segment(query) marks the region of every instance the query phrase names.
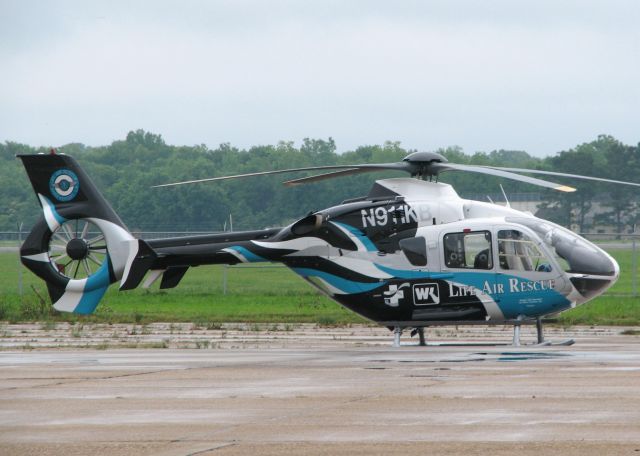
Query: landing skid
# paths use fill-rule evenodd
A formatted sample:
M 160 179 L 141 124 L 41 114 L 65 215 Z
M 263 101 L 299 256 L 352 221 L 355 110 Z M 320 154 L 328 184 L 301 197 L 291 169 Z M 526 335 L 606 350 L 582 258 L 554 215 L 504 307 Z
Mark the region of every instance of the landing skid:
M 570 346 L 576 343 L 574 339 L 566 339 L 561 341 L 556 342 L 550 341 L 546 341 L 540 344 L 534 344 L 531 346 Z
M 537 336 L 537 344 L 531 344 L 528 346 L 570 346 L 575 343 L 575 339 L 568 339 L 557 342 L 550 341 L 546 341 L 544 337 L 544 330 L 542 320 L 539 316 L 536 320 Z M 520 323 L 523 319 L 522 317 L 518 317 L 514 326 L 514 332 L 512 345 L 516 347 L 521 346 L 520 335 L 520 329 L 521 323 Z
M 467 343 L 463 342 L 428 342 L 423 346 L 434 347 L 513 347 L 512 343 L 490 342 L 471 342 Z M 539 347 L 562 346 L 570 346 L 575 343 L 575 339 L 566 339 L 558 342 L 548 341 L 541 344 L 525 344 L 519 346 L 521 347 Z M 418 343 L 403 343 L 401 347 L 410 346 L 420 346 Z
M 523 319 L 522 317 L 518 317 L 514 325 L 513 339 L 511 344 L 505 343 L 452 343 L 426 342 L 424 327 L 414 328 L 411 332 L 411 338 L 418 334 L 419 338 L 418 346 L 458 346 L 462 347 L 467 346 L 511 346 L 518 347 L 522 346 L 520 338 L 520 329 Z M 570 346 L 576 343 L 574 339 L 567 339 L 555 342 L 545 340 L 542 319 L 538 317 L 536 321 L 537 333 L 537 343 L 533 344 L 525 344 L 525 346 L 535 347 L 554 346 Z M 400 341 L 404 328 L 396 325 L 393 330 L 394 336 L 393 343 L 393 347 L 396 348 L 402 346 Z M 406 344 L 415 346 L 417 344 Z
M 418 334 L 419 338 L 418 346 L 427 346 L 426 340 L 423 326 L 418 328 L 414 328 L 411 333 L 411 338 L 417 334 Z M 403 331 L 403 327 L 396 326 L 394 329 L 394 334 L 393 347 L 401 347 L 400 339 Z

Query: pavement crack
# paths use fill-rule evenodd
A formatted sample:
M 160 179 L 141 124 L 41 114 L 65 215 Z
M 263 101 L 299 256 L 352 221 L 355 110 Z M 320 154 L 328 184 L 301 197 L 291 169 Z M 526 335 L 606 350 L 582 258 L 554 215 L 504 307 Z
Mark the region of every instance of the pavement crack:
M 229 447 L 235 446 L 239 443 L 235 442 L 231 442 L 219 445 L 205 449 L 190 453 L 184 456 L 195 456 L 197 455 L 206 453 Z
M 146 375 L 151 374 L 176 370 L 183 370 L 181 369 L 164 369 L 162 370 L 148 371 L 116 375 L 92 377 L 85 377 L 69 379 L 69 381 L 62 381 L 44 384 L 25 386 L 18 386 L 3 388 L 2 391 L 16 390 L 33 389 L 79 383 L 86 381 L 97 380 L 107 380 L 112 379 Z

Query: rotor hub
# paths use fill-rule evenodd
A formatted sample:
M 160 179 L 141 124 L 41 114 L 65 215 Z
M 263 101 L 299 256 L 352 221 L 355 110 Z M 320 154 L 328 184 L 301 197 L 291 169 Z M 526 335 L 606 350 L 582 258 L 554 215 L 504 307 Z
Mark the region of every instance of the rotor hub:
M 448 161 L 445 157 L 440 154 L 433 152 L 421 152 L 416 152 L 409 154 L 402 160 L 411 163 L 420 163 L 429 164 L 433 162 L 445 163 Z
M 437 165 L 446 163 L 448 160 L 443 156 L 434 152 L 414 152 L 405 157 L 402 161 L 409 165 L 406 171 L 410 172 L 411 176 L 422 178 L 437 176 L 442 169 L 442 165 Z
M 87 242 L 80 238 L 75 238 L 70 240 L 67 244 L 66 248 L 66 252 L 69 257 L 74 260 L 80 260 L 85 259 L 88 255 L 89 251 L 89 247 Z

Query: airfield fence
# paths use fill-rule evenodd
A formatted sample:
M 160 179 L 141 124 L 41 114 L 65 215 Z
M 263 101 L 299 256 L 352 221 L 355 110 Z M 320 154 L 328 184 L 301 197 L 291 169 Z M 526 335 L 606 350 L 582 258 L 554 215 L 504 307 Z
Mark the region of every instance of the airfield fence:
M 616 293 L 621 296 L 638 296 L 638 271 L 640 243 L 640 233 L 594 233 L 588 232 L 579 234 L 595 243 L 606 251 L 630 251 L 631 262 L 630 266 L 631 284 L 628 292 Z M 16 252 L 16 267 L 18 271 L 18 282 L 17 286 L 19 294 L 23 295 L 22 277 L 24 269 L 18 255 L 19 247 L 29 232 L 18 225 L 18 230 L 0 232 L 0 253 Z M 172 237 L 200 235 L 215 233 L 200 231 L 141 231 L 132 233 L 135 237 L 143 239 L 156 239 Z M 222 286 L 223 294 L 228 294 L 228 276 L 229 272 L 241 274 L 254 268 L 281 268 L 285 266 L 268 264 L 262 265 L 254 265 L 240 264 L 231 266 L 224 266 L 222 277 Z

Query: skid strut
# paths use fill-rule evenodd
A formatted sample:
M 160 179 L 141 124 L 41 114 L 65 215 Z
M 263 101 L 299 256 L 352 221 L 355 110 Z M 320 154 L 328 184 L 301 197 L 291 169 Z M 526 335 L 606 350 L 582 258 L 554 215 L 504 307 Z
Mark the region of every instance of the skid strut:
M 543 325 L 541 317 L 538 317 L 536 321 L 537 333 L 537 340 L 538 344 L 541 344 L 545 342 L 544 337 Z
M 419 345 L 422 346 L 427 346 L 426 341 L 424 327 L 419 327 L 421 328 L 418 328 L 419 341 Z
M 398 326 L 394 327 L 394 336 L 393 347 L 400 347 L 400 340 L 402 333 L 403 329 L 401 328 L 403 327 Z
M 514 324 L 514 329 L 513 340 L 512 345 L 518 347 L 521 345 L 520 340 L 521 328 L 521 324 L 522 316 L 518 316 Z
M 416 334 L 419 336 L 419 346 L 426 346 L 426 340 L 425 336 L 424 327 L 416 327 L 411 331 L 411 335 L 412 339 Z

